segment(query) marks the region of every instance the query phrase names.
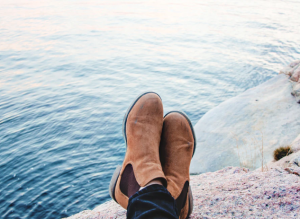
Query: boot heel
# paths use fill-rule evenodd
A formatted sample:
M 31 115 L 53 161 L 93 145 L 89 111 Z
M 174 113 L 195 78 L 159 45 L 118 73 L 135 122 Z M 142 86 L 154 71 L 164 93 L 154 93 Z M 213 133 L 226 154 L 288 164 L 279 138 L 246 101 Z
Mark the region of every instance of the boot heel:
M 115 170 L 110 182 L 109 189 L 109 193 L 112 199 L 117 202 L 115 198 L 115 189 L 118 178 L 122 167 L 121 165 L 118 165 Z

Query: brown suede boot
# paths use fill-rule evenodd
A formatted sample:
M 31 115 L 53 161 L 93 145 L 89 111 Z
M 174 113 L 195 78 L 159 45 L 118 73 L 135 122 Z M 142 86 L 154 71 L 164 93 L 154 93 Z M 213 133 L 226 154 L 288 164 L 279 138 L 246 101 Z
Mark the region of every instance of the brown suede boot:
M 189 185 L 190 178 L 189 171 L 190 163 L 196 147 L 195 135 L 193 129 L 192 125 L 190 121 L 187 116 L 183 113 L 174 111 L 167 114 L 164 119 L 163 128 L 161 139 L 160 148 L 160 157 L 163 170 L 167 180 L 167 189 L 175 199 L 180 219 L 187 219 L 192 212 L 193 206 L 193 201 L 192 192 Z
M 141 187 L 143 187 L 151 181 L 155 179 L 161 179 L 162 183 L 166 186 L 166 179 L 161 166 L 159 155 L 159 148 L 163 122 L 163 106 L 160 97 L 155 93 L 151 92 L 147 92 L 138 97 L 125 115 L 123 123 L 123 133 L 127 148 L 124 160 L 122 166 L 117 168 L 111 180 L 109 191 L 112 198 L 124 208 L 127 209 L 129 197 L 136 193 Z

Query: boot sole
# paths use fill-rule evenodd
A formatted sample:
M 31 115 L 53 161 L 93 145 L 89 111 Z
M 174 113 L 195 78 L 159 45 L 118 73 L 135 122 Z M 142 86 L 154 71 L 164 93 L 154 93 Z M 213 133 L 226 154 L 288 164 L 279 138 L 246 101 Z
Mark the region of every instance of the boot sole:
M 116 201 L 114 193 L 117 181 L 122 167 L 121 165 L 118 165 L 115 170 L 110 182 L 109 189 L 109 193 L 111 197 L 114 201 Z
M 145 92 L 139 95 L 132 103 L 126 112 L 124 117 L 123 122 L 122 128 L 123 136 L 126 146 L 127 149 L 127 145 L 126 128 L 126 122 L 129 114 L 131 110 L 137 101 L 143 96 L 149 93 L 151 93 L 156 94 L 161 100 L 161 98 L 157 93 L 149 91 L 150 92 Z M 117 202 L 115 198 L 115 188 L 117 183 L 118 177 L 119 179 L 120 172 L 122 168 L 122 166 L 118 165 L 115 170 L 110 182 L 109 189 L 109 193 L 112 199 Z

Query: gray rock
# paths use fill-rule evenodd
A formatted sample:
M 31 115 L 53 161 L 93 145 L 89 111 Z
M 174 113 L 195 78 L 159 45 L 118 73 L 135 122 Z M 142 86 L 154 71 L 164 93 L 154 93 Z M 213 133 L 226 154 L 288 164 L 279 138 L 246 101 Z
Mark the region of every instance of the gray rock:
M 191 163 L 191 173 L 214 171 L 218 170 L 227 166 L 239 166 L 254 169 L 260 167 L 273 159 L 272 155 L 274 150 L 281 146 L 291 145 L 291 142 L 300 134 L 300 106 L 291 94 L 292 90 L 292 83 L 285 74 L 281 74 L 264 83 L 222 103 L 204 115 L 195 126 L 196 137 L 198 145 L 193 159 Z

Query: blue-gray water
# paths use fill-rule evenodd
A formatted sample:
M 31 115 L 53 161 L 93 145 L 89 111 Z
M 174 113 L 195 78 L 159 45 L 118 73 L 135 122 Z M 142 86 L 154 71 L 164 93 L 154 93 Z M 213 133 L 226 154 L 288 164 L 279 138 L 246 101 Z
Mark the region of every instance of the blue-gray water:
M 123 115 L 135 96 L 145 90 L 152 90 L 158 92 L 163 100 L 165 111 L 176 109 L 185 111 L 194 125 L 209 110 L 223 101 L 263 82 L 276 75 L 280 68 L 300 56 L 300 17 L 299 13 L 300 3 L 296 1 L 262 0 L 215 0 L 211 1 L 179 0 L 148 1 L 138 0 L 127 1 L 119 0 L 29 0 L 0 1 L 0 218 L 57 218 L 69 216 L 85 209 L 91 209 L 109 199 L 108 186 L 110 178 L 116 165 L 121 164 L 125 151 L 121 128 Z

